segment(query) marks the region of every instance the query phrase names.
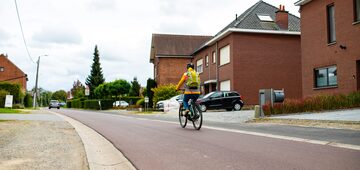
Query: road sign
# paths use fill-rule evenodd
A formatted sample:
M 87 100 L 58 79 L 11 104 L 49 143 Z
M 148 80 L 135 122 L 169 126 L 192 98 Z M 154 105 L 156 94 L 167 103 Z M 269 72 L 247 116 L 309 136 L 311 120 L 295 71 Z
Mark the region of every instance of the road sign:
M 86 86 L 85 91 L 85 95 L 88 96 L 89 96 L 90 92 L 90 90 L 88 86 Z
M 13 95 L 6 95 L 5 106 L 5 107 L 9 107 L 12 108 L 13 99 Z
M 147 97 L 144 98 L 145 103 L 148 103 L 149 102 L 149 98 Z

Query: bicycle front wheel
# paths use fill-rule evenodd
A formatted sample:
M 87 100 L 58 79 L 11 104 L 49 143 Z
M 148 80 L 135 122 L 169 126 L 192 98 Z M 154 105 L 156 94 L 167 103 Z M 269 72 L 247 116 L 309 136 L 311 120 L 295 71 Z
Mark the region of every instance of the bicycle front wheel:
M 183 108 L 184 107 L 180 106 L 179 111 L 179 118 L 180 126 L 183 128 L 185 128 L 187 124 L 187 120 L 186 116 L 184 116 L 182 115 L 183 109 Z
M 192 110 L 194 114 L 194 118 L 192 119 L 193 125 L 196 130 L 200 130 L 200 129 L 202 125 L 203 117 L 202 112 L 199 105 L 196 104 L 192 105 L 193 109 Z

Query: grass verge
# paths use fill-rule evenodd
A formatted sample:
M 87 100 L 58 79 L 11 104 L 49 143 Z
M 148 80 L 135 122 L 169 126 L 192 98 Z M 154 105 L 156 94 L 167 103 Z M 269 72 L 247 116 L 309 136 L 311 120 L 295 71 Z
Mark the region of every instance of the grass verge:
M 249 123 L 260 123 L 277 124 L 288 125 L 299 126 L 312 127 L 327 128 L 342 129 L 359 130 L 360 132 L 360 122 L 358 121 L 338 121 L 318 120 L 310 120 L 290 119 L 279 119 L 263 118 L 259 118 L 251 121 L 246 122 Z
M 18 109 L 12 109 L 4 108 L 0 108 L 0 114 L 21 114 L 28 113 L 30 112 L 20 110 Z

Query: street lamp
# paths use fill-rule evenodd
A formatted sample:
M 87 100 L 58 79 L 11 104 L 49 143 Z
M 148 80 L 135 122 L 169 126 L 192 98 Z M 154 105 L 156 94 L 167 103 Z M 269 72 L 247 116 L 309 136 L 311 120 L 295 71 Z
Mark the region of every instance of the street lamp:
M 37 62 L 37 66 L 36 79 L 35 86 L 35 90 L 33 98 L 34 98 L 33 101 L 33 108 L 37 107 L 36 106 L 36 101 L 37 93 L 38 79 L 39 66 L 40 62 L 40 57 L 45 56 L 49 56 L 47 55 L 40 55 L 38 58 Z

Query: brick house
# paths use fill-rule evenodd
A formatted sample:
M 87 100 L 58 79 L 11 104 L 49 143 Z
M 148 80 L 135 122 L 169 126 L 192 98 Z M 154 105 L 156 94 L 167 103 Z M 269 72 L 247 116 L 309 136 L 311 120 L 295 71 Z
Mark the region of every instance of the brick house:
M 0 54 L 0 83 L 3 82 L 15 83 L 20 84 L 21 88 L 23 92 L 26 92 L 27 75 L 20 69 L 14 64 L 9 60 L 7 55 Z
M 193 51 L 206 41 L 212 37 L 206 36 L 182 35 L 158 34 L 153 34 L 152 37 L 150 57 L 150 62 L 154 64 L 154 78 L 158 85 L 171 84 L 177 84 L 180 79 L 182 74 L 186 71 L 186 64 L 191 62 L 192 57 L 191 55 Z
M 222 30 L 193 53 L 194 58 L 193 61 L 197 70 L 200 74 L 204 92 L 206 93 L 217 90 L 234 90 L 239 92 L 244 98 L 246 104 L 258 104 L 258 97 L 259 89 L 269 88 L 280 89 L 284 89 L 286 98 L 302 98 L 301 71 L 301 53 L 300 30 L 300 19 L 297 17 L 288 13 L 283 5 L 279 9 L 263 1 L 259 1 L 247 10 Z
M 302 74 L 302 86 L 303 97 L 325 93 L 341 93 L 346 94 L 350 92 L 360 90 L 360 0 L 298 0 L 295 5 L 300 6 L 301 20 L 301 30 Z

